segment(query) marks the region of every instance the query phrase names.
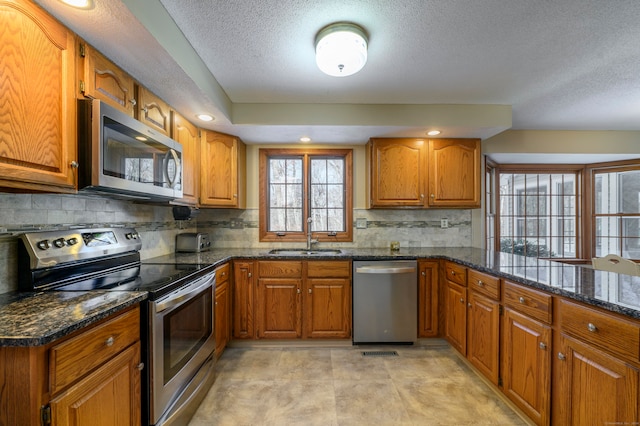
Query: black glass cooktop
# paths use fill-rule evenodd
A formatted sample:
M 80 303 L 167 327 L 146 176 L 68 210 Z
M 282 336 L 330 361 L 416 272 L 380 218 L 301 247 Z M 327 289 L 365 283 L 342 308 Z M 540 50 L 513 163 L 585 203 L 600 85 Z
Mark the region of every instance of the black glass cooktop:
M 145 291 L 149 292 L 150 299 L 153 300 L 166 294 L 213 269 L 204 265 L 145 264 L 128 267 L 118 271 L 114 271 L 104 275 L 82 279 L 71 283 L 56 287 L 56 291 L 80 291 L 97 290 L 130 291 Z

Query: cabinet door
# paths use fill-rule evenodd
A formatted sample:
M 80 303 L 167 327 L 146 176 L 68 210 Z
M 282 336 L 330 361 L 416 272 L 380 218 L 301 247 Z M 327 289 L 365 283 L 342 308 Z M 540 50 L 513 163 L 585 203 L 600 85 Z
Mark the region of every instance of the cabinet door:
M 418 290 L 418 296 L 419 300 L 418 305 L 419 309 L 418 316 L 418 337 L 434 337 L 438 335 L 438 262 L 426 261 L 421 261 L 419 265 Z
M 503 366 L 502 372 L 504 393 L 538 425 L 549 425 L 550 419 L 551 331 L 550 327 L 521 314 L 509 308 L 505 308 L 503 332 L 504 333 Z
M 578 425 L 635 424 L 640 423 L 639 408 L 639 370 L 625 362 L 561 333 L 559 341 L 558 355 L 554 366 L 559 372 L 559 386 L 553 386 L 558 389 L 558 399 L 554 398 L 554 414 L 554 424 Z
M 182 179 L 183 197 L 178 201 L 182 204 L 196 205 L 198 201 L 199 189 L 200 165 L 200 142 L 198 129 L 178 113 L 172 111 L 172 128 L 171 137 L 182 145 L 182 168 L 183 174 Z
M 468 324 L 467 357 L 471 363 L 487 377 L 494 385 L 498 385 L 499 371 L 499 322 L 500 318 L 498 302 L 485 297 L 474 291 L 469 291 L 468 298 Z
M 171 109 L 167 103 L 143 86 L 137 86 L 136 119 L 167 136 L 170 136 L 171 130 Z
M 96 50 L 87 44 L 80 44 L 80 50 L 79 71 L 81 82 L 80 89 L 81 95 L 95 99 L 99 99 L 135 118 L 134 107 L 136 103 L 134 96 L 135 83 L 133 78 Z
M 74 165 L 77 159 L 76 148 L 76 109 L 74 89 L 75 81 L 74 64 L 75 60 L 74 35 L 30 1 L 2 1 L 0 8 L 1 49 L 3 53 L 0 57 L 0 174 L 0 187 L 57 192 L 74 192 L 76 181 Z
M 429 197 L 428 205 L 435 207 L 480 207 L 480 139 L 437 139 L 429 141 L 429 153 L 428 157 L 429 167 Z
M 202 164 L 201 169 L 200 206 L 210 207 L 245 208 L 245 182 L 244 178 L 246 157 L 244 144 L 233 136 L 207 131 L 203 139 L 201 149 Z
M 313 338 L 347 338 L 351 336 L 351 280 L 347 278 L 308 278 L 306 285 L 306 290 L 304 295 L 305 329 L 304 337 Z
M 254 266 L 253 262 L 234 262 L 234 281 L 233 304 L 233 337 L 238 338 L 254 338 L 254 278 L 253 276 Z
M 445 298 L 445 337 L 454 348 L 464 355 L 466 355 L 466 351 L 467 303 L 467 289 L 446 279 Z
M 228 281 L 224 281 L 216 285 L 214 313 L 215 317 L 215 339 L 216 343 L 215 354 L 218 359 L 221 356 L 229 340 L 229 325 L 230 297 Z
M 427 166 L 426 157 L 426 140 L 406 139 L 395 139 L 372 139 L 367 148 L 369 156 L 370 180 L 369 202 L 370 207 L 391 207 L 395 206 L 404 207 L 425 207 L 426 171 Z
M 85 378 L 55 397 L 50 404 L 53 425 L 67 425 L 126 426 L 140 424 L 141 407 L 140 380 L 140 343 L 138 342 L 125 350 Z
M 302 311 L 301 304 L 302 280 L 297 278 L 259 278 L 256 309 L 256 325 L 258 338 L 275 338 L 279 339 L 290 338 L 298 338 L 302 336 L 301 315 Z

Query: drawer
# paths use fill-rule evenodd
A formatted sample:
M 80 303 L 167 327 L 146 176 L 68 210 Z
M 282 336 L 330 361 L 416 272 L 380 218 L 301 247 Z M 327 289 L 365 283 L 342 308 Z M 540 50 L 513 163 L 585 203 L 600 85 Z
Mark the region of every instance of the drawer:
M 559 324 L 562 331 L 579 338 L 592 345 L 600 347 L 615 354 L 631 359 L 636 362 L 640 361 L 640 324 L 634 323 L 604 312 L 599 311 L 562 299 L 558 304 L 559 316 Z
M 258 264 L 259 277 L 273 277 L 278 278 L 282 277 L 295 278 L 300 278 L 302 275 L 302 261 L 259 261 Z
M 307 276 L 312 278 L 335 277 L 342 277 L 347 278 L 351 276 L 351 263 L 348 261 L 308 261 L 307 266 Z
M 448 280 L 461 285 L 466 286 L 466 273 L 467 271 L 465 267 L 451 262 L 445 262 L 445 273 Z
M 52 347 L 50 351 L 50 391 L 52 395 L 63 389 L 93 370 L 103 364 L 129 346 L 140 340 L 140 308 L 136 308 L 99 325 L 91 328 L 85 332 Z
M 467 283 L 468 287 L 487 296 L 496 300 L 499 300 L 500 296 L 500 279 L 471 269 L 467 270 Z
M 218 284 L 222 282 L 227 281 L 229 278 L 229 272 L 230 268 L 229 263 L 224 264 L 215 269 L 216 273 L 216 283 Z
M 504 304 L 519 312 L 546 323 L 550 324 L 552 320 L 552 295 L 526 287 L 508 281 L 504 281 L 504 291 L 503 296 L 504 300 Z

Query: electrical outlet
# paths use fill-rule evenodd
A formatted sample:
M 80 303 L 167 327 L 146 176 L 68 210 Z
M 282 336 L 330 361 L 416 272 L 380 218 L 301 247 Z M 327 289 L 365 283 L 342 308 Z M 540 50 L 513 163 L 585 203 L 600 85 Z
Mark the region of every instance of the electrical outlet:
M 448 228 L 449 226 L 448 219 L 446 218 L 442 218 L 440 222 L 440 227 L 443 228 Z
M 367 219 L 365 218 L 357 218 L 356 221 L 356 228 L 359 229 L 366 229 L 367 227 Z

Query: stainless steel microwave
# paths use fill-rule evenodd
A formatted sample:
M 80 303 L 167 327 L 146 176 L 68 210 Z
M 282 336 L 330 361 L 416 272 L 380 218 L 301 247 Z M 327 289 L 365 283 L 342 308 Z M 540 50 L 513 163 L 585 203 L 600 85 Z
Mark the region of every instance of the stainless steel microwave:
M 143 123 L 97 99 L 80 99 L 77 104 L 78 118 L 78 189 L 83 192 L 94 192 L 114 195 L 120 198 L 156 201 L 166 201 L 182 198 L 182 146 L 177 142 L 151 128 Z

